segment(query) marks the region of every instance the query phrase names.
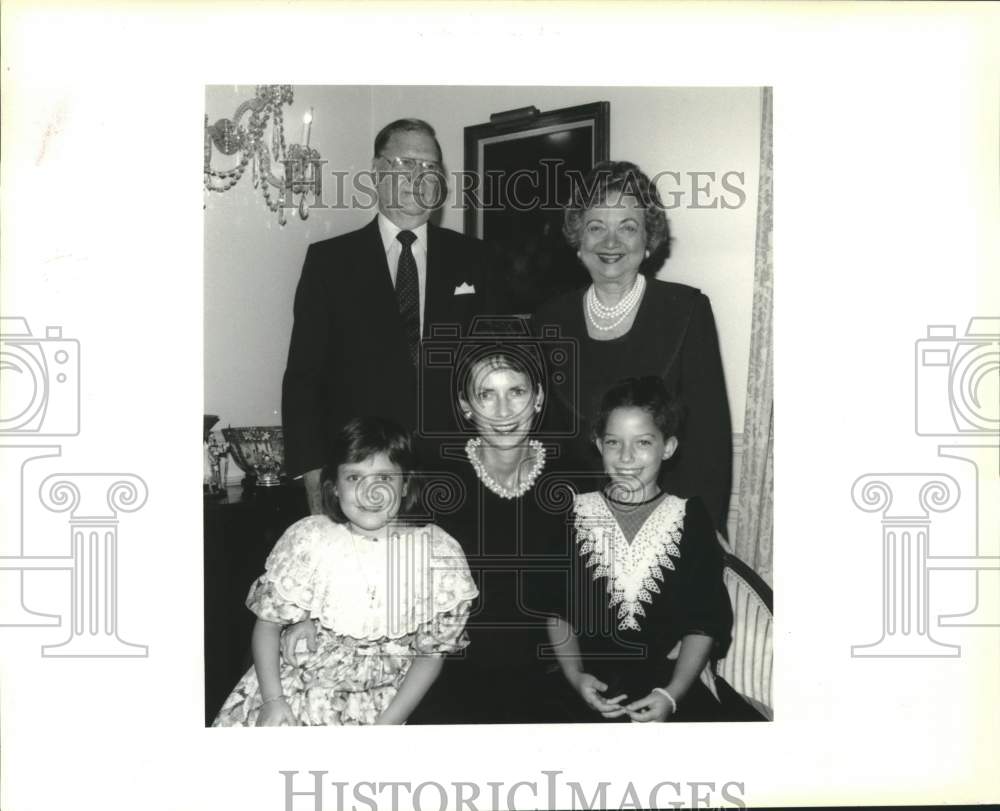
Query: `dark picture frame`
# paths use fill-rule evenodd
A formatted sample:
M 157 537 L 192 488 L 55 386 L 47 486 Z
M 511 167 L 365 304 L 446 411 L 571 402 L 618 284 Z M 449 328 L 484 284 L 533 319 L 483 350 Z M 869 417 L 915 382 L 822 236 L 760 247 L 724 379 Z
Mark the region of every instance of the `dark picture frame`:
M 466 172 L 463 195 L 465 233 L 489 243 L 497 256 L 497 285 L 514 311 L 530 313 L 545 299 L 590 282 L 562 235 L 563 208 L 568 199 L 572 180 L 587 173 L 597 161 L 608 160 L 610 148 L 610 103 L 602 101 L 544 112 L 532 107 L 492 114 L 490 122 L 471 126 L 464 129 L 464 167 Z

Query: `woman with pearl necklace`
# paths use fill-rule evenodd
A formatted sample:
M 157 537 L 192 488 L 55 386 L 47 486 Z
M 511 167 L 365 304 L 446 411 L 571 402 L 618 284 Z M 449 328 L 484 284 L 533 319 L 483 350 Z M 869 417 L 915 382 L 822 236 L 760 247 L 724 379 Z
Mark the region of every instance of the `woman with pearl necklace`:
M 592 279 L 590 287 L 562 295 L 543 304 L 532 319 L 536 335 L 557 328 L 561 340 L 573 340 L 577 348 L 576 374 L 549 386 L 551 428 L 576 429 L 570 442 L 579 457 L 596 469 L 600 460 L 590 448 L 591 422 L 603 393 L 624 378 L 658 376 L 685 405 L 686 444 L 663 469 L 661 487 L 682 497 L 701 496 L 717 529 L 724 531 L 731 485 L 732 452 L 730 413 L 715 324 L 709 299 L 695 288 L 654 278 L 669 254 L 670 236 L 665 210 L 655 185 L 634 163 L 600 162 L 575 189 L 564 213 L 564 235 Z

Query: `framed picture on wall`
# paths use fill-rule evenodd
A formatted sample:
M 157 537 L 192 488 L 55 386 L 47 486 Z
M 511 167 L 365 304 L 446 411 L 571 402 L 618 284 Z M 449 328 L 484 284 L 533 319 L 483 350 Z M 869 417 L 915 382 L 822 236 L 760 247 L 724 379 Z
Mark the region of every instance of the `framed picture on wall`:
M 514 311 L 530 314 L 544 299 L 589 282 L 589 278 L 562 237 L 562 213 L 569 196 L 572 181 L 609 156 L 610 103 L 602 101 L 544 112 L 532 107 L 492 114 L 488 123 L 465 127 L 464 159 L 466 178 L 463 190 L 464 232 L 492 244 L 498 256 L 499 285 Z

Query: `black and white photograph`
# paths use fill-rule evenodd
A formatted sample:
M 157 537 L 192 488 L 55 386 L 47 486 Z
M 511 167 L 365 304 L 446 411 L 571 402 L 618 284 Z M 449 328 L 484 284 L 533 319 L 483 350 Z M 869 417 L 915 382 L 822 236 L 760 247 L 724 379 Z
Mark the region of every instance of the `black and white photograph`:
M 772 479 L 771 89 L 761 88 L 358 87 L 257 85 L 207 87 L 205 149 L 205 604 L 206 722 L 216 726 L 566 723 L 772 720 Z M 248 304 L 267 290 L 267 317 Z M 346 132 L 343 116 L 372 125 Z
M 996 755 L 1000 740 L 1000 171 L 1000 10 L 995 3 L 535 2 L 46 3 L 6 0 L 0 21 L 0 413 L 0 806 L 6 811 L 215 811 L 458 811 L 968 805 L 1000 802 Z

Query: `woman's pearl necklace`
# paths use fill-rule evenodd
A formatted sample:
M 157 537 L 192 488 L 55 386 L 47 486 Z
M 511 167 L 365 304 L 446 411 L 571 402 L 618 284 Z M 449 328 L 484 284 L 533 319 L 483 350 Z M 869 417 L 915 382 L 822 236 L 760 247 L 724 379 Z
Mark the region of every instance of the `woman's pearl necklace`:
M 646 287 L 646 281 L 644 276 L 639 274 L 630 290 L 616 305 L 609 307 L 602 304 L 598 299 L 593 284 L 589 289 L 585 297 L 586 311 L 588 319 L 593 327 L 600 331 L 609 331 L 615 329 L 629 316 L 640 300 Z M 613 319 L 610 323 L 605 324 L 599 323 L 598 319 L 608 320 Z
M 534 440 L 529 441 L 529 446 L 535 455 L 535 461 L 532 469 L 516 488 L 508 488 L 498 483 L 486 470 L 479 458 L 477 451 L 482 445 L 482 439 L 477 437 L 469 440 L 466 445 L 466 453 L 479 479 L 487 488 L 504 499 L 512 499 L 520 497 L 531 488 L 544 467 L 546 459 L 544 449 L 541 442 Z

